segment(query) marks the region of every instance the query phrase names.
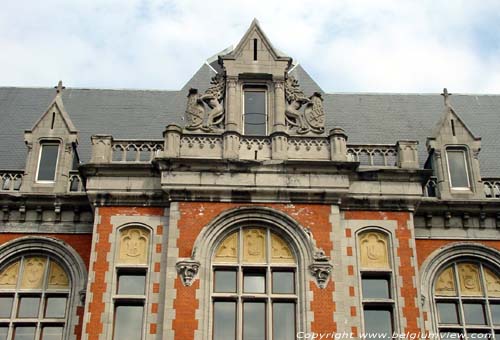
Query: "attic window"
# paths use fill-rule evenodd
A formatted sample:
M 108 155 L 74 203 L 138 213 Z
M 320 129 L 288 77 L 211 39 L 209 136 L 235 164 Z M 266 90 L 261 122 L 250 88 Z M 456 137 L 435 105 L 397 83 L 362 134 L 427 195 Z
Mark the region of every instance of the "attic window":
M 256 61 L 257 59 L 257 51 L 258 41 L 257 39 L 253 39 L 253 60 Z
M 265 87 L 253 87 L 249 88 L 245 88 L 244 93 L 244 135 L 255 135 L 262 136 L 267 134 L 267 114 L 266 105 L 267 107 L 266 99 L 267 93 Z
M 448 165 L 448 172 L 450 181 L 450 185 L 452 189 L 466 190 L 470 190 L 470 181 L 468 168 L 467 163 L 466 150 L 461 148 L 451 148 L 446 150 L 447 161 Z
M 38 165 L 37 172 L 37 182 L 54 182 L 57 165 L 59 145 L 58 143 L 50 142 L 43 142 L 41 145 Z

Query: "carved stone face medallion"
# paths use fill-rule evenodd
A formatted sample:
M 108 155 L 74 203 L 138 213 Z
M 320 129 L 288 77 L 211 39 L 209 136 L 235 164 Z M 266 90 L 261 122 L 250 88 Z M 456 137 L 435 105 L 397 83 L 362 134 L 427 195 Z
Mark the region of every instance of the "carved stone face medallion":
M 24 259 L 23 270 L 23 276 L 21 286 L 21 288 L 25 288 L 38 289 L 42 287 L 44 272 L 45 272 L 46 258 L 36 257 L 29 257 Z

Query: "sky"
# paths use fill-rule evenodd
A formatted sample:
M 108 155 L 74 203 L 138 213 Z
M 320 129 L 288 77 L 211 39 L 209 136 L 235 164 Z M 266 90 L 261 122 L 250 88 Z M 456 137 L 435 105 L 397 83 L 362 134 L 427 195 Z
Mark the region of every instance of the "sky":
M 209 57 L 238 42 L 255 17 L 274 46 L 298 62 L 326 92 L 355 92 L 440 93 L 445 86 L 453 93 L 500 93 L 500 0 L 368 1 L 347 1 L 325 0 L 306 1 L 284 0 L 221 1 L 111 0 L 43 0 L 13 1 L 1 0 L 0 25 L 0 86 L 53 87 L 61 78 L 67 87 L 92 88 L 122 88 L 176 90 L 181 88 Z

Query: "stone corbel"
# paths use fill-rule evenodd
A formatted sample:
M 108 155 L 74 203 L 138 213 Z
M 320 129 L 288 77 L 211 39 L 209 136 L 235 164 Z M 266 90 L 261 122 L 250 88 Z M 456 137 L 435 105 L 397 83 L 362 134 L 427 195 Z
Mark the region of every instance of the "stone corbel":
M 328 285 L 328 281 L 330 277 L 333 266 L 329 262 L 328 258 L 322 250 L 317 250 L 314 256 L 314 262 L 309 266 L 309 270 L 311 274 L 315 279 L 316 283 L 318 287 L 324 289 Z
M 181 278 L 182 282 L 184 286 L 191 286 L 198 273 L 199 268 L 201 264 L 197 261 L 191 259 L 187 260 L 177 261 L 176 268 L 178 274 Z

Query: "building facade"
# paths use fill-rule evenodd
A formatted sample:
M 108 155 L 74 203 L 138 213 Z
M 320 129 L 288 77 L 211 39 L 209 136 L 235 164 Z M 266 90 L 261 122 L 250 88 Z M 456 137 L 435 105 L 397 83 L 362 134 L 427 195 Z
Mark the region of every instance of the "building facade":
M 60 84 L 54 89 L 0 88 L 1 137 L 5 140 L 0 156 L 0 339 L 234 339 L 359 338 L 368 333 L 378 338 L 396 335 L 408 338 L 500 338 L 500 96 L 435 94 L 325 94 L 298 64 L 273 47 L 255 20 L 237 46 L 207 61 L 181 91 L 66 89 Z

